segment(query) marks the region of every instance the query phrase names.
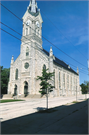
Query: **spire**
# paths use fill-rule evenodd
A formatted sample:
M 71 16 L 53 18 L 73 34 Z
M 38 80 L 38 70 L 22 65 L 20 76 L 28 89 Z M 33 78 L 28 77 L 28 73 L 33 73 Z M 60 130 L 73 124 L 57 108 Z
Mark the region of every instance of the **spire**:
M 79 70 L 77 66 L 77 74 L 79 74 Z
M 70 65 L 68 65 L 69 70 L 70 69 Z
M 50 47 L 50 57 L 54 56 L 53 55 L 52 47 Z
M 30 4 L 29 5 L 31 12 L 36 13 L 37 11 L 37 4 L 36 0 L 30 0 Z
M 11 64 L 15 63 L 14 62 L 14 57 L 12 55 Z

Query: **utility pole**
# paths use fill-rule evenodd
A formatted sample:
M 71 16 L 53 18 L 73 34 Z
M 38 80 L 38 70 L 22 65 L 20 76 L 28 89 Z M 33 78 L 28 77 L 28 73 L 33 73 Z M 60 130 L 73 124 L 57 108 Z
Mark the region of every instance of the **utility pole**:
M 88 92 L 87 92 L 89 95 L 89 58 L 88 61 Z

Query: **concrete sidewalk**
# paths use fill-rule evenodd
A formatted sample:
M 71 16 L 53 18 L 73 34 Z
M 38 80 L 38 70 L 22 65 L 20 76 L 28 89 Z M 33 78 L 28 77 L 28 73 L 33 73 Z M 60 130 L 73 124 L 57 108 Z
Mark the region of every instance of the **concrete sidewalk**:
M 16 118 L 10 120 L 4 121 L 1 124 L 1 133 L 4 134 L 88 134 L 88 99 L 87 101 L 83 101 L 79 103 L 75 104 L 72 104 L 62 105 L 58 107 L 54 107 L 53 109 L 49 110 L 49 112 L 40 112 L 31 114 Z

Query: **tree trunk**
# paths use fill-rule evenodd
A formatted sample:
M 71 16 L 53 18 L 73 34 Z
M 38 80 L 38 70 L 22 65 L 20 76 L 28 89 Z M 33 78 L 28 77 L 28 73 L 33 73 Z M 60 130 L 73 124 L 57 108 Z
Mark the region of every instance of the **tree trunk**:
M 85 99 L 87 99 L 87 94 L 85 94 Z

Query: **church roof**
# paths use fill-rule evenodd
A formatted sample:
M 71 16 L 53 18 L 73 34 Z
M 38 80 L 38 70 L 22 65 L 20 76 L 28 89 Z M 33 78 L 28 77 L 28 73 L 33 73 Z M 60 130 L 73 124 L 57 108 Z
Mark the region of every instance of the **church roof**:
M 53 61 L 54 63 L 59 65 L 72 72 L 76 74 L 77 76 L 78 74 L 70 67 L 69 69 L 68 66 L 70 65 L 68 65 L 64 62 L 56 57 L 55 58 Z M 43 51 L 47 56 L 49 56 L 49 52 L 47 52 L 44 48 Z

